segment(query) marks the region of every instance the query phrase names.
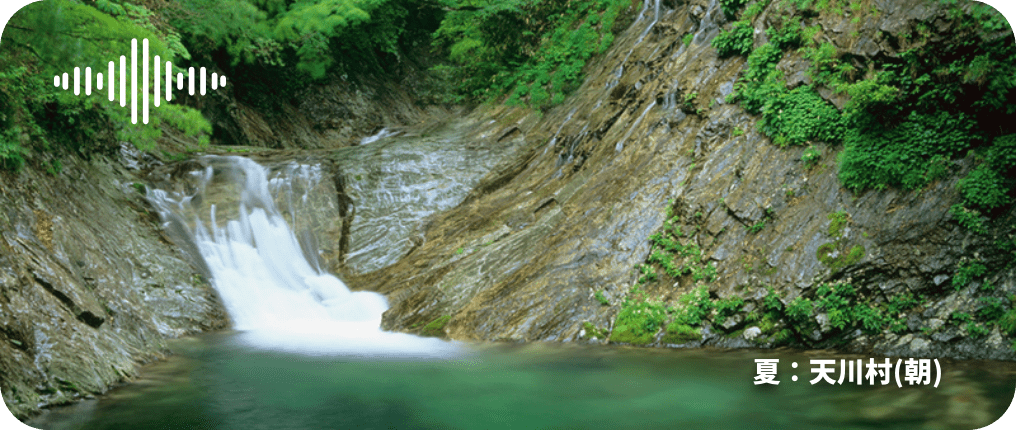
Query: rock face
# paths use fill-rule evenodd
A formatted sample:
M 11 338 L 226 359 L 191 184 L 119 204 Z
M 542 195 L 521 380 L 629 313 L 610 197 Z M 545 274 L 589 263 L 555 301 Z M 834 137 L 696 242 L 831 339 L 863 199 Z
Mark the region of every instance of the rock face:
M 771 285 L 785 302 L 811 292 L 822 282 L 850 281 L 865 296 L 880 299 L 906 292 L 935 297 L 910 312 L 905 334 L 852 335 L 845 348 L 888 355 L 1005 359 L 1016 357 L 997 329 L 979 339 L 941 325 L 957 310 L 974 313 L 977 282 L 955 293 L 948 283 L 962 257 L 987 249 L 988 239 L 971 234 L 952 221 L 948 208 L 957 202 L 956 179 L 971 166 L 969 158 L 955 163 L 959 174 L 912 193 L 893 189 L 855 194 L 840 187 L 835 147 L 820 145 L 817 164 L 802 162 L 802 148 L 779 149 L 755 129 L 757 119 L 725 101 L 743 65 L 743 58 L 720 59 L 710 43 L 726 20 L 717 2 L 699 0 L 661 7 L 659 20 L 643 19 L 619 37 L 610 51 L 587 68 L 589 77 L 571 98 L 542 117 L 526 116 L 511 122 L 505 112 L 487 113 L 507 125 L 518 126 L 528 145 L 523 156 L 495 170 L 462 205 L 431 220 L 421 245 L 398 263 L 355 280 L 354 285 L 387 293 L 393 303 L 383 322 L 386 329 L 407 331 L 449 315 L 443 334 L 456 339 L 519 341 L 571 341 L 590 338 L 583 324 L 609 329 L 651 248 L 649 237 L 664 225 L 668 208 L 680 219 L 679 226 L 701 250 L 704 261 L 716 266 L 716 280 L 708 285 L 711 297 L 741 296 L 753 308 Z M 916 1 L 914 7 L 886 6 L 877 22 L 842 24 L 844 34 L 857 33 L 831 42 L 856 55 L 895 55 L 887 43 L 875 43 L 895 29 L 934 19 L 943 12 L 930 2 Z M 689 275 L 646 292 L 671 303 L 697 285 Z M 706 327 L 703 343 L 721 346 L 760 346 Z M 1002 296 L 1016 292 L 1016 276 L 1011 268 L 988 279 Z M 802 67 L 792 57 L 779 65 L 791 76 Z M 821 347 L 825 332 L 817 329 L 811 340 Z M 998 264 L 1003 255 L 979 255 Z
M 184 258 L 180 250 L 165 239 L 139 188 L 134 186 L 135 176 L 127 167 L 137 168 L 143 157 L 126 147 L 120 159 L 97 157 L 89 162 L 66 156 L 63 171 L 56 176 L 29 169 L 18 173 L 0 172 L 0 381 L 4 402 L 15 415 L 22 418 L 42 407 L 98 394 L 136 375 L 139 365 L 166 355 L 164 339 L 227 326 L 227 317 L 213 289 Z
M 437 184 L 410 197 L 424 203 L 369 206 L 364 195 L 389 187 L 411 187 L 409 183 L 384 183 L 386 142 L 353 158 L 340 150 L 271 157 L 273 172 L 285 170 L 291 161 L 320 166 L 335 180 L 320 182 L 323 195 L 288 213 L 309 258 L 319 249 L 320 262 L 343 275 L 351 287 L 384 292 L 390 301 L 383 328 L 473 340 L 605 342 L 652 246 L 649 239 L 672 217 L 716 274 L 707 291 L 714 298 L 742 297 L 742 312 L 695 330 L 700 339 L 674 345 L 661 330 L 649 346 L 768 347 L 766 331 L 743 314 L 762 305 L 768 285 L 786 302 L 813 294 L 820 283 L 847 281 L 878 302 L 901 293 L 927 294 L 931 299 L 898 316 L 907 326 L 902 332 L 849 333 L 845 349 L 892 356 L 1014 359 L 1010 341 L 996 328 L 979 338 L 949 322 L 957 312 L 972 314 L 979 305 L 972 295 L 989 282 L 1001 298 L 1016 293 L 1016 275 L 1011 268 L 953 291 L 950 281 L 963 258 L 975 257 L 996 268 L 1010 256 L 986 253 L 992 239 L 960 229 L 948 211 L 958 200 L 956 182 L 973 164 L 970 158 L 954 162 L 956 174 L 913 193 L 889 189 L 855 194 L 840 187 L 835 147 L 818 144 L 810 162 L 801 161 L 804 148 L 779 149 L 756 130 L 756 118 L 726 101 L 744 65 L 743 57 L 720 59 L 710 43 L 727 21 L 716 0 L 662 1 L 659 16 L 635 21 L 607 53 L 588 65 L 586 82 L 566 102 L 541 116 L 504 106 L 479 108 L 454 131 L 407 127 L 398 131 L 425 139 L 417 153 L 404 153 L 402 177 Z M 7 407 L 22 417 L 42 407 L 100 393 L 137 373 L 137 365 L 165 355 L 163 339 L 227 326 L 226 316 L 211 287 L 200 277 L 201 265 L 164 236 L 134 182 L 150 160 L 125 148 L 118 159 L 66 160 L 64 172 L 55 176 L 29 170 L 16 174 L 0 172 L 0 384 Z M 280 148 L 336 148 L 355 144 L 385 126 L 414 124 L 448 112 L 427 113 L 393 83 L 351 83 L 337 76 L 332 82 L 284 100 L 281 112 L 270 116 L 228 97 L 200 99 L 221 143 Z M 896 55 L 913 42 L 894 37 L 921 22 L 947 26 L 937 2 L 872 2 L 882 12 L 875 21 L 827 19 L 820 23 L 832 44 L 858 58 Z M 370 250 L 386 230 L 366 217 L 372 210 L 399 223 L 399 211 L 420 211 L 399 227 L 387 254 Z M 687 275 L 650 286 L 646 294 L 671 304 L 700 284 Z M 451 151 L 463 172 L 433 177 L 446 133 L 464 147 Z M 792 54 L 778 65 L 793 85 L 810 82 L 802 59 Z M 830 315 L 819 313 L 809 338 L 815 347 L 829 346 Z M 437 199 L 447 181 L 472 190 L 448 204 Z M 776 1 L 757 19 L 756 46 L 766 37 L 761 28 Z M 847 101 L 826 88 L 818 92 L 839 108 Z M 1010 211 L 1001 222 L 1012 224 L 1016 214 Z M 358 221 L 367 233 L 356 240 Z
M 263 93 L 250 95 L 237 95 L 232 86 L 203 98 L 183 95 L 181 100 L 200 109 L 213 125 L 213 144 L 235 145 L 281 149 L 302 149 L 331 148 L 355 145 L 365 136 L 371 135 L 386 126 L 416 124 L 427 120 L 434 116 L 448 116 L 452 114 L 434 103 L 422 107 L 421 102 L 434 101 L 442 90 L 426 70 L 429 44 L 421 44 L 405 52 L 402 60 L 385 65 L 393 70 L 382 73 L 361 73 L 354 76 L 344 75 L 331 75 L 323 81 L 298 90 L 280 90 L 271 85 L 244 89 Z

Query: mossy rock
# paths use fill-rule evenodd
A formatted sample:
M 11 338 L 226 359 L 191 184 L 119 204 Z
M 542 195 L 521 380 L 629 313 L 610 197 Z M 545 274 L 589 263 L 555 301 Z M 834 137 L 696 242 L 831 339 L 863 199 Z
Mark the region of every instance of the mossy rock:
M 842 234 L 843 230 L 849 221 L 849 216 L 844 210 L 827 215 L 827 217 L 830 221 L 830 225 L 828 229 L 828 233 L 830 237 L 839 238 Z
M 615 325 L 610 337 L 612 343 L 625 343 L 635 345 L 646 345 L 654 342 L 657 333 L 663 324 L 665 317 L 662 308 L 656 309 L 645 303 L 639 303 L 624 307 L 615 320 Z
M 451 317 L 450 315 L 444 315 L 432 321 L 425 326 L 420 333 L 421 336 L 440 337 L 444 337 L 445 335 L 444 329 Z
M 845 267 L 858 263 L 865 255 L 866 251 L 864 247 L 860 245 L 855 245 L 846 252 L 834 257 L 832 256 L 839 247 L 839 242 L 832 242 L 821 245 L 816 252 L 816 258 L 824 265 L 835 271 L 837 271 Z
M 667 326 L 666 332 L 662 339 L 662 343 L 669 344 L 680 344 L 702 340 L 700 328 L 695 328 L 684 324 L 672 323 Z
M 599 340 L 605 340 L 608 334 L 606 330 L 598 328 L 590 322 L 583 322 L 583 329 L 585 330 L 585 334 L 583 338 L 587 339 L 591 339 L 595 338 Z

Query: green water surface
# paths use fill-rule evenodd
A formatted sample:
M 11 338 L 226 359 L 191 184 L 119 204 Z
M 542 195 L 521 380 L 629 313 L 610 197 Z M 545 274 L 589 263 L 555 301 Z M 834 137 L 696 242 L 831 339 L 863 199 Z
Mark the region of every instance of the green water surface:
M 462 354 L 451 358 L 419 359 L 377 356 L 311 356 L 252 349 L 242 344 L 235 333 L 222 333 L 175 341 L 173 358 L 147 367 L 140 379 L 95 399 L 51 410 L 27 423 L 39 429 L 681 429 L 799 428 L 804 429 L 858 429 L 881 428 L 974 429 L 993 423 L 1009 406 L 1016 390 L 1016 365 L 1009 363 L 942 360 L 943 372 L 939 387 L 888 386 L 811 384 L 810 359 L 873 358 L 827 352 L 643 349 L 535 343 L 520 345 L 462 345 Z M 756 358 L 779 358 L 778 386 L 755 386 Z

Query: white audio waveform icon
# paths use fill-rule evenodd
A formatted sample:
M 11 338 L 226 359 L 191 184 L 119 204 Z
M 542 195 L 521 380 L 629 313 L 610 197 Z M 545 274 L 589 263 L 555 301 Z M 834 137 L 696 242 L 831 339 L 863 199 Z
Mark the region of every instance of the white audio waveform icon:
M 142 40 L 142 122 L 146 125 L 149 121 L 149 44 L 147 38 Z M 131 123 L 137 125 L 137 65 L 137 39 L 131 39 L 130 85 Z M 126 56 L 121 55 L 119 64 L 120 100 L 121 107 L 126 107 L 127 99 L 126 87 L 127 75 L 127 63 Z M 160 85 L 161 79 L 160 72 L 161 58 L 157 54 L 154 58 L 154 107 L 160 107 Z M 172 98 L 172 61 L 165 61 L 165 99 L 168 103 Z M 108 64 L 108 96 L 110 101 L 115 101 L 115 63 L 111 60 Z M 54 86 L 68 91 L 70 84 L 69 73 L 54 76 Z M 92 68 L 87 66 L 84 70 L 84 79 L 85 95 L 92 95 Z M 211 90 L 226 86 L 226 77 L 211 72 Z M 188 71 L 188 94 L 195 95 L 195 69 L 191 66 Z M 73 89 L 75 95 L 80 95 L 80 67 L 75 67 L 73 73 Z M 206 95 L 206 69 L 202 66 L 199 71 L 200 79 L 200 95 Z M 176 82 L 178 90 L 184 91 L 184 73 L 177 73 Z M 99 72 L 96 76 L 96 90 L 103 90 L 104 74 Z

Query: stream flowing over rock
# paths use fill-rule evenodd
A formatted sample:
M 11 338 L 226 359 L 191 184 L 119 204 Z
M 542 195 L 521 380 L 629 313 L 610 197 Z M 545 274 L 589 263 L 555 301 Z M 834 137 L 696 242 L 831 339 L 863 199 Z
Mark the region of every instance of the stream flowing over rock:
M 125 145 L 117 155 L 67 159 L 59 176 L 27 168 L 18 173 L 0 172 L 0 374 L 5 404 L 20 418 L 44 408 L 99 394 L 137 374 L 139 365 L 165 357 L 165 339 L 231 327 L 223 299 L 212 286 L 222 268 L 210 267 L 206 248 L 223 245 L 197 226 L 214 231 L 208 202 L 216 202 L 218 220 L 238 220 L 275 205 L 262 222 L 290 229 L 278 235 L 303 262 L 301 277 L 327 279 L 330 293 L 387 299 L 379 325 L 396 339 L 422 341 L 405 332 L 468 341 L 541 341 L 605 343 L 652 247 L 650 238 L 672 218 L 716 274 L 707 291 L 710 298 L 744 298 L 745 308 L 716 326 L 706 322 L 695 341 L 667 342 L 661 329 L 646 346 L 751 348 L 776 345 L 748 317 L 772 288 L 784 303 L 814 293 L 822 282 L 850 282 L 863 297 L 881 299 L 907 292 L 935 297 L 903 315 L 904 332 L 853 333 L 831 340 L 829 315 L 817 314 L 809 345 L 883 356 L 1015 360 L 1011 340 L 996 327 L 980 338 L 946 322 L 958 311 L 973 313 L 978 305 L 972 294 L 988 282 L 1004 295 L 1016 294 L 1014 266 L 954 291 L 950 283 L 960 261 L 974 256 L 998 268 L 1009 256 L 987 252 L 992 239 L 959 227 L 948 209 L 959 201 L 958 180 L 974 166 L 973 155 L 951 162 L 952 173 L 916 192 L 893 189 L 853 193 L 840 185 L 835 147 L 817 143 L 817 164 L 802 162 L 803 147 L 779 148 L 757 130 L 758 118 L 727 101 L 746 62 L 742 57 L 719 58 L 711 42 L 728 21 L 716 0 L 659 0 L 626 12 L 637 15 L 604 54 L 589 61 L 585 82 L 561 104 L 545 112 L 489 103 L 469 111 L 415 106 L 407 94 L 390 85 L 354 84 L 338 78 L 313 88 L 272 115 L 218 96 L 201 102 L 220 142 L 286 150 L 253 151 L 243 160 L 203 156 L 164 164 Z M 828 17 L 821 24 L 839 50 L 861 58 L 898 56 L 911 42 L 888 37 L 923 22 L 944 25 L 945 8 L 929 0 L 874 1 L 880 18 L 856 25 Z M 207 188 L 209 181 L 255 161 L 268 184 L 259 204 L 241 207 L 238 181 Z M 670 304 L 702 284 L 686 274 L 671 285 L 653 284 L 646 294 Z M 777 64 L 792 86 L 809 81 L 806 61 L 794 53 Z M 755 22 L 756 45 L 766 37 L 763 29 L 775 6 L 769 5 Z M 819 94 L 842 110 L 846 96 L 819 87 Z M 1016 210 L 999 216 L 1011 225 Z M 169 217 L 171 202 L 182 211 Z

